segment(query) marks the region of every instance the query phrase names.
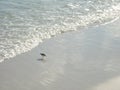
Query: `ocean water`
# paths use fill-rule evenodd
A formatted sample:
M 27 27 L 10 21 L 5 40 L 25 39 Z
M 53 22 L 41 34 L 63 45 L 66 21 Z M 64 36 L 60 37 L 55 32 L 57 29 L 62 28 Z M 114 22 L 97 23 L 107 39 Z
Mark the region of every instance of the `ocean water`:
M 119 18 L 120 16 L 120 0 L 0 0 L 0 62 L 1 62 L 17 55 L 28 51 L 35 47 L 45 39 L 48 39 L 52 37 L 62 33 L 71 31 L 82 30 L 82 28 L 85 28 L 102 24 L 106 24 L 115 20 Z

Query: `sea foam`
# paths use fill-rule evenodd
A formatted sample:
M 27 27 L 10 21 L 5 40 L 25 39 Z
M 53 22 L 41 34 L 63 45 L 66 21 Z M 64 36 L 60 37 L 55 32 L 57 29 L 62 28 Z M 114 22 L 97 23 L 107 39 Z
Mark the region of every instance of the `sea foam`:
M 16 2 L 12 2 L 14 3 L 13 7 L 2 6 L 7 4 L 11 4 L 4 1 L 0 1 L 0 5 L 3 4 L 0 8 L 3 8 L 1 9 L 0 10 L 0 22 L 2 22 L 0 25 L 1 26 L 0 31 L 0 62 L 15 56 L 22 53 L 26 52 L 37 46 L 40 43 L 44 41 L 44 39 L 48 39 L 59 34 L 65 33 L 65 32 L 81 30 L 81 28 L 85 28 L 102 24 L 106 24 L 119 18 L 120 12 L 120 2 L 116 0 L 106 0 L 106 2 L 102 2 L 102 0 L 96 1 L 82 1 L 82 0 L 78 2 L 76 1 L 57 1 L 57 0 L 53 2 L 52 0 L 51 1 L 51 2 L 46 1 L 38 2 L 40 3 L 34 1 L 34 5 L 33 2 L 27 2 L 20 4 L 18 4 L 17 0 Z M 25 8 L 24 9 L 24 10 L 21 9 Z

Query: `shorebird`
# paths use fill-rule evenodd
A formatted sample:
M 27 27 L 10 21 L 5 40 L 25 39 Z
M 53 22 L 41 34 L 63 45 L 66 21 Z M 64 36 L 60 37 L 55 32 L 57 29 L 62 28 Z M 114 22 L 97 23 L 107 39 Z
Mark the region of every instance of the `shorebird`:
M 42 53 L 39 54 L 42 56 L 41 60 L 44 60 L 44 57 L 46 57 L 46 54 Z

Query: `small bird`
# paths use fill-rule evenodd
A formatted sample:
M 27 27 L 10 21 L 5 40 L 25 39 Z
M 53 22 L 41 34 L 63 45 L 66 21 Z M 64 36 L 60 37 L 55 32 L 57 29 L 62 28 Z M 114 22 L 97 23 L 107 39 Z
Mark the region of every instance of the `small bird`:
M 46 54 L 42 53 L 39 54 L 42 56 L 41 60 L 44 60 L 44 57 L 46 57 Z

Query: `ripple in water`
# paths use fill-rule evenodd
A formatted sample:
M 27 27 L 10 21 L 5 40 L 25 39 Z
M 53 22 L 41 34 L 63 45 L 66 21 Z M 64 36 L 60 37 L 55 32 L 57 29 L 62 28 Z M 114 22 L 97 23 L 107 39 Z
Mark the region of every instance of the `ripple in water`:
M 2 1 L 4 0 L 0 1 L 0 51 L 0 62 L 15 56 L 22 53 L 26 52 L 37 46 L 38 44 L 44 40 L 65 32 L 80 30 L 80 28 L 86 28 L 84 27 L 94 26 L 107 23 L 113 21 L 118 18 L 119 18 L 120 12 L 120 1 L 118 0 L 70 0 L 72 1 L 64 0 L 39 0 L 33 1 L 35 0 L 25 1 L 26 0 L 18 1 L 11 0 L 13 1 Z

